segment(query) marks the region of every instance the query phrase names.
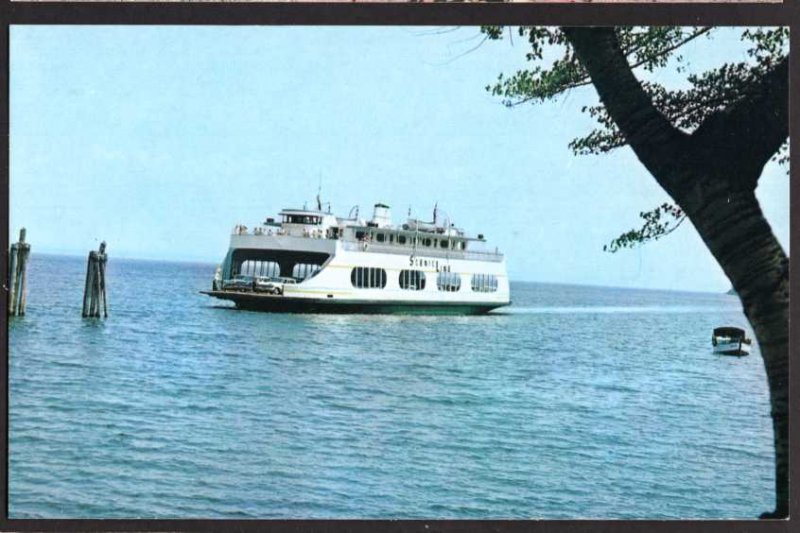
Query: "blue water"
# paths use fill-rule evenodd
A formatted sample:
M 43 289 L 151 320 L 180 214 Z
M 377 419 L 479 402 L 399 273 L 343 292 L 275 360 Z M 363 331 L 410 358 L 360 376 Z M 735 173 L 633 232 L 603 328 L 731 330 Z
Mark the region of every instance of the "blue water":
M 512 283 L 513 306 L 502 313 L 475 317 L 285 315 L 235 311 L 197 292 L 210 286 L 214 265 L 108 260 L 110 318 L 86 320 L 80 318 L 85 258 L 32 255 L 27 316 L 12 320 L 10 328 L 10 418 L 9 497 L 11 518 L 217 517 L 312 518 L 753 518 L 773 505 L 773 450 L 767 386 L 759 353 L 739 359 L 711 354 L 710 331 L 719 324 L 747 325 L 737 299 L 733 296 Z

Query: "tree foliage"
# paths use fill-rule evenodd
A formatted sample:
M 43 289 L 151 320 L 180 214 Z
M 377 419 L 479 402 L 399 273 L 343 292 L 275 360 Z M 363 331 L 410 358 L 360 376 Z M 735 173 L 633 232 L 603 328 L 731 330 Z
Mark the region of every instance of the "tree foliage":
M 756 28 L 743 30 L 739 38 L 748 44 L 746 56 L 742 61 L 724 64 L 702 73 L 688 74 L 689 62 L 680 52 L 683 47 L 694 40 L 711 38 L 718 29 L 709 27 L 619 27 L 615 29 L 621 47 L 632 69 L 645 73 L 652 73 L 659 69 L 673 68 L 680 73 L 686 73 L 687 88 L 672 89 L 652 80 L 644 80 L 641 84 L 656 108 L 675 126 L 686 133 L 692 133 L 712 115 L 748 97 L 758 88 L 760 80 L 788 55 L 789 28 Z M 591 80 L 562 29 L 551 27 L 521 27 L 517 29 L 518 37 L 526 38 L 529 48 L 525 56 L 529 66 L 510 75 L 500 74 L 495 83 L 485 87 L 491 94 L 501 97 L 504 104 L 509 107 L 551 100 L 572 89 L 590 84 Z M 643 227 L 623 233 L 603 249 L 611 252 L 660 238 L 674 231 L 686 217 L 676 206 L 670 204 L 639 214 L 644 221 Z M 582 107 L 581 111 L 594 119 L 598 126 L 584 136 L 572 140 L 568 147 L 577 155 L 604 154 L 626 145 L 626 140 L 601 103 Z M 481 30 L 489 40 L 501 40 L 508 29 L 496 26 L 485 26 Z M 788 141 L 774 154 L 773 159 L 788 168 Z
M 665 203 L 650 211 L 638 213 L 644 222 L 640 229 L 633 229 L 612 240 L 610 244 L 602 246 L 604 251 L 615 252 L 623 248 L 633 247 L 638 244 L 657 239 L 667 235 L 679 227 L 686 218 L 685 213 L 678 207 L 669 203 Z

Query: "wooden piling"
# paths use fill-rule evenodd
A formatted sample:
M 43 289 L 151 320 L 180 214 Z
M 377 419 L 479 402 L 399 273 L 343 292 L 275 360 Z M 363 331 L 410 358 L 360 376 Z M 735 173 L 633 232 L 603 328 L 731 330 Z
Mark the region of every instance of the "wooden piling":
M 19 241 L 11 245 L 9 253 L 8 292 L 9 290 L 8 309 L 9 316 L 24 316 L 26 309 L 27 281 L 26 269 L 30 252 L 30 244 L 25 242 L 26 234 L 25 227 L 20 230 Z
M 83 301 L 82 316 L 86 317 L 90 315 L 91 287 L 93 286 L 92 279 L 92 275 L 94 271 L 93 266 L 94 262 L 93 255 L 97 252 L 91 251 L 87 262 L 87 266 Z
M 102 241 L 100 248 L 100 261 L 99 265 L 100 271 L 100 289 L 102 297 L 103 309 L 104 318 L 108 316 L 107 307 L 106 284 L 105 270 L 107 258 L 105 251 L 106 243 Z
M 103 317 L 108 317 L 105 275 L 107 256 L 105 252 L 106 243 L 102 242 L 99 247 L 99 251 L 90 251 L 87 262 L 87 269 L 83 301 L 82 317 L 100 317 L 100 310 L 102 304 Z
M 18 262 L 19 250 L 18 243 L 11 244 L 9 255 L 9 264 L 8 287 L 9 294 L 8 298 L 8 312 L 9 316 L 16 316 L 18 308 L 17 303 L 17 294 Z

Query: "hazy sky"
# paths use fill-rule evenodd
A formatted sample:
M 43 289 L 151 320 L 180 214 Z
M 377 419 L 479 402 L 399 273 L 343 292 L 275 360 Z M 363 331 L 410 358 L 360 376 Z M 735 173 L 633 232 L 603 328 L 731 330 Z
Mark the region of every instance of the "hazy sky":
M 597 100 L 592 86 L 576 90 L 552 103 L 508 109 L 483 89 L 502 72 L 509 73 L 523 64 L 526 48 L 522 40 L 483 43 L 477 28 L 327 27 L 236 27 L 12 26 L 11 31 L 11 229 L 13 241 L 20 226 L 26 226 L 34 252 L 81 254 L 107 240 L 111 257 L 220 261 L 225 253 L 231 228 L 238 222 L 251 227 L 285 207 L 311 206 L 321 179 L 323 196 L 341 216 L 357 203 L 365 216 L 377 200 L 391 204 L 396 223 L 404 219 L 411 205 L 416 215 L 428 217 L 436 200 L 453 221 L 471 233 L 483 233 L 506 254 L 511 279 L 523 280 L 704 291 L 727 291 L 729 283 L 689 223 L 666 239 L 614 255 L 602 252 L 603 243 L 639 224 L 638 214 L 669 199 L 627 148 L 605 156 L 573 156 L 566 145 L 594 125 L 579 109 Z M 770 163 L 757 192 L 772 227 L 788 252 L 789 222 L 789 181 L 784 169 Z M 694 70 L 747 58 L 734 30 L 721 30 L 713 40 L 699 39 L 682 51 Z M 670 85 L 686 83 L 670 69 L 655 76 Z

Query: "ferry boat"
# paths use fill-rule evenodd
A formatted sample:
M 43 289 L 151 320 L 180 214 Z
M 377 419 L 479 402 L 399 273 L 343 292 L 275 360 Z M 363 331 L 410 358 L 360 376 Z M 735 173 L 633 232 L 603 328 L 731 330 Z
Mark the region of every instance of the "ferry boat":
M 271 218 L 251 230 L 241 224 L 234 227 L 228 252 L 216 271 L 211 291 L 200 291 L 213 297 L 234 302 L 238 309 L 280 312 L 462 314 L 482 314 L 511 303 L 505 258 L 497 249 L 489 250 L 483 234 L 472 237 L 437 214 L 437 207 L 430 222 L 409 217 L 402 225 L 393 225 L 390 207 L 383 203 L 375 204 L 371 220 L 359 219 L 357 205 L 344 219 L 333 215 L 329 207 L 324 211 L 318 196 L 316 209 L 283 209 L 278 220 Z

